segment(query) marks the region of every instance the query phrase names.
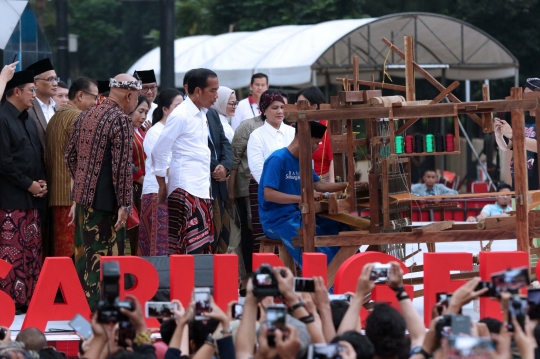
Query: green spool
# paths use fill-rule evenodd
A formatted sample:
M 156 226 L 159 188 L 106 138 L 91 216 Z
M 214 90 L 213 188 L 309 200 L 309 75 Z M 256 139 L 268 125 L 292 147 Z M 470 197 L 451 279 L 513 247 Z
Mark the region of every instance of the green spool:
M 395 153 L 398 154 L 402 154 L 404 149 L 403 136 L 396 136 L 395 139 Z
M 434 137 L 432 134 L 428 134 L 427 136 L 426 134 L 426 152 L 430 153 L 434 152 Z

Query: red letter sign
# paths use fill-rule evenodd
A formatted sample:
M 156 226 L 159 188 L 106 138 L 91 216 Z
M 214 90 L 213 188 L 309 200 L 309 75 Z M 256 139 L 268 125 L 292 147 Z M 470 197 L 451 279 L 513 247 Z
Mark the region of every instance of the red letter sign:
M 0 308 L 3 308 L 0 312 L 0 326 L 10 327 L 14 320 L 16 310 L 14 302 L 8 294 L 0 290 Z M 9 280 L 8 275 L 12 268 L 11 264 L 5 261 L 0 259 L 0 278 L 5 278 L 3 279 Z

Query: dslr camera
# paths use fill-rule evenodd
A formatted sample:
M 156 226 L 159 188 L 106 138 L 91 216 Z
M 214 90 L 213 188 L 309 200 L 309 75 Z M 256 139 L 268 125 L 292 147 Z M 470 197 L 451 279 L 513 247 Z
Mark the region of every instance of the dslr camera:
M 97 308 L 98 316 L 98 321 L 105 324 L 123 322 L 129 322 L 128 318 L 120 312 L 120 308 L 125 308 L 133 312 L 134 308 L 131 302 L 125 300 L 121 301 L 119 298 L 119 281 L 121 273 L 118 261 L 102 262 L 102 277 L 100 297 Z
M 436 335 L 439 340 L 443 337 L 448 337 L 452 335 L 456 335 L 463 334 L 470 335 L 471 331 L 471 319 L 469 316 L 450 314 L 445 314 L 436 324 L 435 331 Z
M 263 264 L 257 270 L 253 272 L 253 292 L 255 296 L 260 298 L 269 296 L 274 297 L 278 297 L 281 295 L 278 287 L 278 283 L 276 278 L 273 272 L 273 268 L 268 264 Z

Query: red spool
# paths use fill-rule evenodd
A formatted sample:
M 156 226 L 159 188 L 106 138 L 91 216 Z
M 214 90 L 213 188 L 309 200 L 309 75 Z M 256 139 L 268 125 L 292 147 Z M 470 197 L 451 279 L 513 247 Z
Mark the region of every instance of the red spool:
M 409 135 L 405 136 L 405 153 L 413 153 L 413 137 L 412 135 Z
M 446 152 L 451 152 L 455 151 L 454 144 L 454 135 L 452 134 L 447 134 L 446 137 Z

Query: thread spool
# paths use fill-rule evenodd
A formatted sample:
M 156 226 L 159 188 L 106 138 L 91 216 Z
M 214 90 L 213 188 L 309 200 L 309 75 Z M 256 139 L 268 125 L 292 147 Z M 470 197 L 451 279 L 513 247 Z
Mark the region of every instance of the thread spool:
M 428 134 L 427 136 L 426 134 L 426 152 L 430 153 L 434 152 L 434 137 L 432 134 Z
M 423 153 L 424 151 L 424 139 L 423 135 L 419 134 L 417 134 L 416 136 L 415 134 L 415 139 L 414 152 L 417 153 Z
M 455 151 L 454 144 L 454 135 L 452 134 L 447 134 L 446 137 L 446 152 L 451 152 Z
M 395 153 L 398 154 L 402 154 L 403 152 L 403 136 L 396 136 L 395 139 Z
M 413 153 L 413 137 L 412 135 L 409 135 L 405 136 L 405 153 Z
M 444 137 L 441 133 L 437 133 L 435 136 L 435 151 L 438 152 L 444 152 L 445 150 L 445 144 Z

